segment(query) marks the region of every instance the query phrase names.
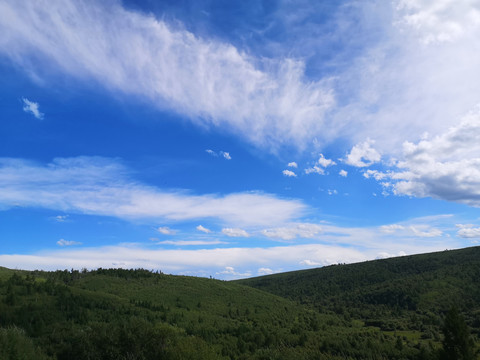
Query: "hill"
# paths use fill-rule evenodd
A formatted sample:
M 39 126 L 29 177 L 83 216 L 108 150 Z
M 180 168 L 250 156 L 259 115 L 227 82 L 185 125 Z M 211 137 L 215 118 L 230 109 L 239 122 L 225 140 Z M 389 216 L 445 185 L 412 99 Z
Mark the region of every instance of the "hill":
M 480 336 L 480 247 L 472 247 L 464 249 L 378 260 L 346 265 L 335 265 L 321 268 L 291 272 L 241 280 L 236 282 L 281 296 L 311 307 L 324 314 L 336 314 L 347 320 L 351 319 L 360 320 L 364 325 L 377 327 L 385 333 L 394 333 L 403 335 L 408 338 L 419 338 L 438 342 L 441 338 L 441 329 L 445 315 L 450 308 L 455 307 L 461 312 L 475 335 Z
M 92 271 L 22 271 L 0 268 L 0 359 L 276 359 L 436 359 L 443 337 L 441 330 L 447 309 L 454 303 L 459 306 L 475 336 L 478 332 L 478 302 L 479 247 L 463 250 L 301 271 L 231 282 L 201 278 L 166 275 L 145 270 L 99 269 Z

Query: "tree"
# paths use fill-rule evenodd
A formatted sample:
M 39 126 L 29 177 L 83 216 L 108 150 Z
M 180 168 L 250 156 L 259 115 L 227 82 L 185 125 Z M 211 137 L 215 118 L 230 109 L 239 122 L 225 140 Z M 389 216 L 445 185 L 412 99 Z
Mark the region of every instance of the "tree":
M 450 360 L 475 360 L 474 342 L 470 335 L 469 330 L 463 316 L 459 313 L 457 308 L 453 307 L 448 312 L 445 318 L 443 330 L 444 338 L 442 343 L 443 347 L 441 354 L 441 359 Z

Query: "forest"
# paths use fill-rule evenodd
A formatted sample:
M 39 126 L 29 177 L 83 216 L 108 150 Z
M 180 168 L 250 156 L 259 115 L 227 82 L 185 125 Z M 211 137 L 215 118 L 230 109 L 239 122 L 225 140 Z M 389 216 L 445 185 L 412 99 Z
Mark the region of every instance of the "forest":
M 46 271 L 25 271 L 0 268 L 0 359 L 288 359 L 478 359 L 480 330 L 480 246 L 465 249 L 371 261 L 357 264 L 344 264 L 227 282 L 213 279 L 169 275 L 143 269 L 113 269 Z

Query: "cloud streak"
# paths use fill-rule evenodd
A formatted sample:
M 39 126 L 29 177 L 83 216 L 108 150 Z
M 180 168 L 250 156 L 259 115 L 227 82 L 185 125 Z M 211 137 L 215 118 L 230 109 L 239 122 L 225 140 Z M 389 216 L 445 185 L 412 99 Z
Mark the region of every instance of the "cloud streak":
M 35 2 L 20 0 L 0 3 L 0 30 L 4 35 L 0 41 L 0 53 L 38 77 L 47 72 L 52 73 L 61 72 L 80 79 L 92 80 L 110 90 L 146 98 L 161 109 L 169 109 L 189 118 L 198 125 L 226 128 L 259 146 L 275 147 L 282 142 L 293 143 L 299 146 L 322 128 L 324 115 L 335 102 L 331 88 L 321 81 L 304 80 L 304 63 L 293 59 L 269 60 L 254 57 L 225 42 L 199 37 L 175 24 L 175 26 L 153 16 L 125 9 L 119 2 L 56 0 Z
M 118 217 L 129 220 L 140 219 L 183 221 L 197 219 L 215 219 L 225 224 L 247 225 L 252 226 L 279 223 L 300 217 L 308 208 L 300 201 L 280 199 L 272 195 L 255 192 L 234 193 L 221 196 L 213 194 L 199 195 L 190 194 L 185 191 L 168 191 L 136 182 L 130 176 L 129 171 L 117 160 L 95 157 L 78 157 L 76 158 L 60 158 L 45 166 L 19 159 L 0 159 L 0 209 L 8 209 L 14 207 L 35 207 L 97 215 Z

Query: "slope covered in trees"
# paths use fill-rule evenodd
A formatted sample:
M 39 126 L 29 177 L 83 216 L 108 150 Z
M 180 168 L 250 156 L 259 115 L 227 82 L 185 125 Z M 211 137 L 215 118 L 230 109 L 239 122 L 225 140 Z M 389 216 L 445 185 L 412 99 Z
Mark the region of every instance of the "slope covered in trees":
M 0 268 L 0 359 L 7 359 L 41 359 L 388 359 L 435 359 L 450 353 L 460 353 L 475 357 L 475 342 L 478 337 L 478 280 L 479 270 L 477 247 L 461 251 L 385 260 L 352 265 L 344 265 L 231 282 L 210 279 L 167 275 L 144 270 L 102 269 L 87 271 L 28 272 Z M 461 346 L 456 343 L 455 333 L 471 331 L 473 336 Z M 444 326 L 445 314 L 453 302 L 459 309 Z
M 432 344 L 441 341 L 443 322 L 447 312 L 453 307 L 459 310 L 476 339 L 480 334 L 480 247 L 470 247 L 465 249 L 371 261 L 356 264 L 336 265 L 320 268 L 272 275 L 242 280 L 237 282 L 290 299 L 311 307 L 324 314 L 336 314 L 345 319 L 353 319 L 361 321 L 365 326 L 377 327 L 385 333 L 401 334 L 406 337 L 430 340 Z

